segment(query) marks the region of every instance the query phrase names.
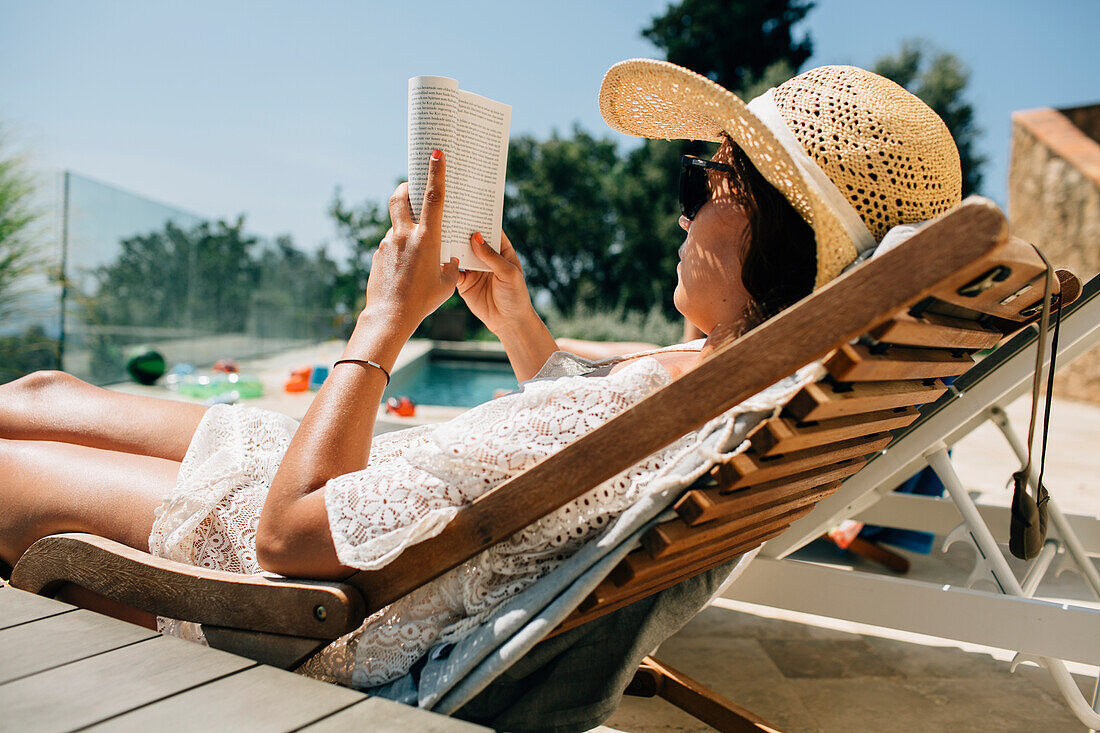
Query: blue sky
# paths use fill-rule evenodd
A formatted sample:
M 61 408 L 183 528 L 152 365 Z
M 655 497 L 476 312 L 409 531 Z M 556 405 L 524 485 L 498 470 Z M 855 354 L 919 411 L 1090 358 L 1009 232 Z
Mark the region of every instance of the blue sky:
M 405 168 L 406 79 L 415 74 L 452 75 L 467 89 L 513 105 L 512 134 L 566 132 L 575 124 L 631 144 L 602 124 L 595 101 L 603 71 L 622 58 L 660 55 L 638 32 L 667 0 L 524 2 L 262 2 L 0 1 L 0 118 L 7 142 L 24 152 L 35 171 L 64 167 L 203 215 L 231 217 L 244 211 L 254 231 L 266 235 L 289 233 L 308 248 L 333 237 L 325 209 L 337 184 L 349 199 L 386 199 Z M 971 1 L 820 0 L 801 28 L 812 36 L 815 52 L 807 66 L 843 62 L 867 67 L 910 37 L 922 37 L 960 57 L 972 70 L 970 96 L 985 134 L 978 150 L 990 158 L 983 192 L 1005 205 L 1011 111 L 1039 106 L 1065 106 L 1100 101 L 1100 3 L 1095 0 L 979 0 Z

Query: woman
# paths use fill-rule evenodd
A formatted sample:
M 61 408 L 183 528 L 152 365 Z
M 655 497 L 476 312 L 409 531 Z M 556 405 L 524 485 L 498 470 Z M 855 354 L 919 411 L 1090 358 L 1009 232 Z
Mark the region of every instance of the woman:
M 595 367 L 554 353 L 557 345 L 532 307 L 516 254 L 505 237 L 498 255 L 473 234 L 472 245 L 492 273 L 459 272 L 455 264 L 438 265 L 446 156 L 434 151 L 419 223 L 414 222 L 404 183 L 389 201 L 392 226 L 373 257 L 365 308 L 343 354 L 299 426 L 286 417 L 253 408 L 206 407 L 114 394 L 58 373 L 32 375 L 0 388 L 0 558 L 11 564 L 37 538 L 59 531 L 89 531 L 171 559 L 228 570 L 331 579 L 383 565 L 407 546 L 438 531 L 458 506 L 564 446 L 694 366 L 700 358 L 696 343 Z M 959 201 L 958 154 L 943 122 L 919 100 L 890 81 L 853 67 L 826 67 L 807 72 L 746 104 L 702 76 L 664 62 L 632 60 L 611 68 L 600 92 L 601 109 L 610 126 L 635 135 L 722 141 L 712 162 L 685 159 L 680 190 L 683 229 L 674 303 L 705 334 L 720 326 L 746 329 L 825 284 L 894 225 L 932 218 Z M 308 665 L 310 673 L 368 687 L 398 677 L 435 642 L 461 635 L 507 596 L 529 585 L 620 513 L 675 452 L 691 446 L 690 436 L 383 611 Z M 523 389 L 446 423 L 373 438 L 375 411 L 399 351 L 414 329 L 457 288 L 473 312 L 500 338 Z M 162 619 L 162 628 L 186 634 L 190 631 Z

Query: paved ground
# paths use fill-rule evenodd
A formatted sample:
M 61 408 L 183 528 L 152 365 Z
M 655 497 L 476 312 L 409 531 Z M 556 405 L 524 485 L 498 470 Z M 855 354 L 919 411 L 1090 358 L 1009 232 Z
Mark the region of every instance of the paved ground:
M 659 658 L 791 731 L 1065 731 L 1085 730 L 1068 710 L 1046 672 L 1029 666 L 1008 673 L 1009 652 L 722 600 L 698 616 L 661 648 Z M 1067 514 L 1100 514 L 1100 406 L 1056 400 L 1052 413 L 1046 484 Z M 985 425 L 956 445 L 954 456 L 959 476 L 980 502 L 1008 505 L 1011 494 L 1005 487 L 1016 461 L 997 429 Z M 311 394 L 286 394 L 281 387 L 292 368 L 315 363 L 332 363 L 343 346 L 335 342 L 241 364 L 244 371 L 259 375 L 268 395 L 249 403 L 301 417 L 309 405 Z M 660 699 L 627 698 L 607 725 L 612 729 L 635 732 L 704 730 L 708 729 Z M 912 565 L 909 578 L 959 584 L 968 575 L 972 560 L 968 550 L 956 545 L 949 554 L 909 555 Z M 1040 586 L 1039 595 L 1088 602 L 1088 591 L 1076 575 L 1067 574 Z M 449 418 L 456 410 L 422 408 L 414 421 L 380 415 L 380 430 Z M 838 557 L 832 548 L 810 547 L 805 551 L 818 561 L 859 564 L 859 559 Z M 1025 434 L 1029 405 L 1022 399 L 1008 410 L 1019 431 Z M 1070 664 L 1080 686 L 1090 694 L 1094 668 Z M 405 364 L 429 347 L 424 341 L 409 345 L 400 362 Z M 122 384 L 123 391 L 166 396 L 164 389 Z

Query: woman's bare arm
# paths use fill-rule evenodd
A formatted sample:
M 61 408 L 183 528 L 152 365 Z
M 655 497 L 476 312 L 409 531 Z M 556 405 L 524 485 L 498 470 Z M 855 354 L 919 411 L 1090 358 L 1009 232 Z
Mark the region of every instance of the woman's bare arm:
M 478 233 L 471 237 L 471 249 L 492 271 L 467 271 L 460 274 L 457 286 L 458 292 L 473 313 L 501 340 L 518 381 L 523 382 L 533 377 L 557 348 L 552 336 L 532 305 L 520 261 L 509 238 L 502 231 L 500 253 L 493 250 Z
M 332 370 L 302 421 L 273 480 L 258 524 L 257 551 L 261 567 L 284 575 L 317 578 L 340 578 L 351 572 L 337 560 L 321 489 L 330 479 L 366 467 L 377 410 L 387 380 L 381 371 L 366 364 L 340 364 Z M 441 155 L 431 161 L 419 225 L 412 221 L 407 184 L 400 185 L 390 201 L 391 229 L 374 256 L 367 288 L 367 304 L 341 358 L 370 359 L 390 371 L 400 351 L 420 322 L 452 294 L 458 276 L 457 263 L 439 266 L 445 164 Z
M 547 360 L 558 348 L 549 331 L 542 320 L 532 307 L 529 315 L 523 319 L 516 319 L 495 333 L 502 343 L 518 381 L 522 382 L 532 378 L 540 370 Z
M 656 344 L 645 342 L 617 342 L 567 338 L 563 337 L 556 340 L 558 349 L 592 360 L 601 360 L 661 348 Z

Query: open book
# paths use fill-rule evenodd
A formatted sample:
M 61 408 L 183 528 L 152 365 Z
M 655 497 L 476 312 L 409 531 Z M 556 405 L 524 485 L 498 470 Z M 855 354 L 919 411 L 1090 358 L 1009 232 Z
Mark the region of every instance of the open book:
M 430 155 L 434 149 L 441 149 L 447 157 L 446 192 L 442 225 L 441 264 L 457 256 L 461 269 L 489 271 L 488 267 L 475 256 L 469 244 L 470 236 L 479 231 L 488 244 L 499 252 L 500 244 L 511 107 L 460 89 L 457 81 L 446 77 L 418 76 L 409 80 L 408 105 L 408 162 L 410 201 L 414 218 L 419 217 L 426 183 Z

